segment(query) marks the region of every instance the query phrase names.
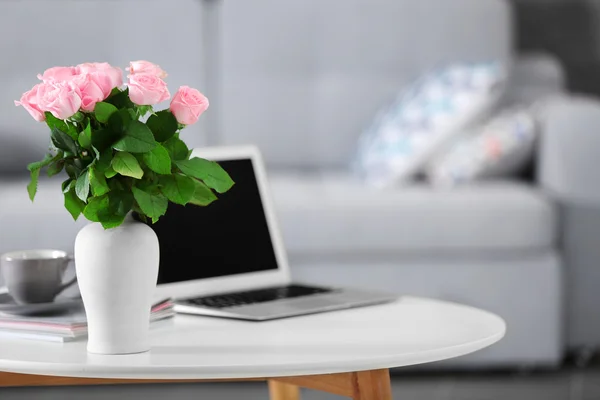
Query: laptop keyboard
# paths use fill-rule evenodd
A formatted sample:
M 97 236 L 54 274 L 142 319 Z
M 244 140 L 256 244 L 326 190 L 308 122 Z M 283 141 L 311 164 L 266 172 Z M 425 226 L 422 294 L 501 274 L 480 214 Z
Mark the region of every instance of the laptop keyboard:
M 212 308 L 222 308 L 233 307 L 279 300 L 332 292 L 332 289 L 297 285 L 288 285 L 290 286 L 274 287 L 270 288 L 246 291 L 186 299 L 187 303 L 200 306 Z

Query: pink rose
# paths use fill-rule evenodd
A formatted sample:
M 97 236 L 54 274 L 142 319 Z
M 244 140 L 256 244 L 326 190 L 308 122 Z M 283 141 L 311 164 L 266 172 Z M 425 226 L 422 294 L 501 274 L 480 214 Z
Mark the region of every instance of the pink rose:
M 115 87 L 120 87 L 123 83 L 122 71 L 120 68 L 111 66 L 109 63 L 103 62 L 105 63 L 86 63 L 80 64 L 75 67 L 77 70 L 78 74 L 90 74 L 96 72 L 101 72 L 107 75 L 110 79 L 111 85 L 112 85 L 111 90 Z
M 74 115 L 80 108 L 82 101 L 80 96 L 80 92 L 76 85 L 70 82 L 50 82 L 41 84 L 38 89 L 37 98 L 38 106 L 41 111 L 49 111 L 58 119 L 64 120 Z
M 141 105 L 153 105 L 169 99 L 170 95 L 166 83 L 160 78 L 158 76 L 145 74 L 136 74 L 134 75 L 130 75 L 128 84 L 129 90 L 129 97 L 134 104 Z
M 59 66 L 57 67 L 53 67 L 45 70 L 43 74 L 38 74 L 37 78 L 43 81 L 43 82 L 47 82 L 58 81 L 58 82 L 70 80 L 74 76 L 78 74 L 76 67 L 63 67 Z
M 43 111 L 39 108 L 37 99 L 39 88 L 44 84 L 37 84 L 30 90 L 24 93 L 20 99 L 20 101 L 16 101 L 14 102 L 16 106 L 23 106 L 36 121 L 41 122 L 45 121 L 45 116 Z
M 209 106 L 209 101 L 204 95 L 197 90 L 186 86 L 181 86 L 173 98 L 170 105 L 170 110 L 176 118 L 179 123 L 187 125 L 194 124 L 200 116 Z
M 97 72 L 92 72 L 85 75 L 80 76 L 89 76 L 92 81 L 102 90 L 103 96 L 102 100 L 106 99 L 110 94 L 113 88 L 118 87 L 114 85 L 114 81 L 110 74 L 105 71 L 95 71 Z
M 140 60 L 138 61 L 134 61 L 130 62 L 130 66 L 126 69 L 131 75 L 140 74 L 145 74 L 154 75 L 162 79 L 167 78 L 167 73 L 163 70 L 157 65 L 147 61 Z
M 97 72 L 92 74 L 78 75 L 70 82 L 77 87 L 79 91 L 81 99 L 81 109 L 85 111 L 93 111 L 97 102 L 103 101 L 106 97 L 102 89 L 98 85 L 92 76 L 94 74 L 98 74 Z M 100 75 L 107 78 L 107 75 Z

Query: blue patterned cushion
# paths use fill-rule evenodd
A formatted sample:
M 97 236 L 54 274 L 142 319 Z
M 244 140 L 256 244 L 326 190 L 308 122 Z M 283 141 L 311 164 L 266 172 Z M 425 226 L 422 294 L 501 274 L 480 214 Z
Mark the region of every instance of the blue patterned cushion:
M 529 108 L 521 106 L 509 109 L 501 112 L 484 125 L 457 139 L 431 162 L 427 169 L 427 177 L 435 186 L 453 186 L 481 179 L 511 175 L 518 172 L 531 161 L 538 133 L 535 119 Z
M 413 176 L 421 170 L 437 150 L 455 135 L 485 116 L 500 97 L 506 78 L 504 68 L 498 63 L 474 63 L 470 64 L 455 64 L 425 76 L 401 93 L 394 103 L 379 114 L 372 125 L 360 138 L 356 166 L 357 171 L 368 183 L 380 187 L 393 186 Z

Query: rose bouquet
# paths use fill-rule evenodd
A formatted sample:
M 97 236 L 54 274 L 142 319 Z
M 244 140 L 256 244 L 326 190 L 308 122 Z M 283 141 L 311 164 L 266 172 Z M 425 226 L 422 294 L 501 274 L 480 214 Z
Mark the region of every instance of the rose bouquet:
M 36 121 L 45 122 L 51 130 L 50 152 L 43 160 L 28 164 L 31 180 L 27 188 L 32 202 L 35 196 L 40 172 L 45 167 L 50 177 L 64 171 L 69 176 L 62 184 L 65 207 L 75 220 L 82 214 L 89 220 L 101 223 L 105 229 L 119 226 L 130 211 L 138 213 L 142 219 L 156 222 L 167 210 L 168 202 L 205 206 L 217 199 L 216 193 L 226 192 L 233 184 L 231 178 L 217 163 L 196 157 L 191 158 L 191 151 L 178 135 L 186 125 L 194 124 L 209 105 L 207 98 L 195 89 L 182 85 L 172 99 L 168 110 L 155 111 L 153 105 L 171 98 L 164 78 L 168 75 L 158 66 L 146 61 L 130 62 L 127 86 L 123 87 L 122 70 L 107 63 L 86 63 L 71 67 L 54 67 L 37 76 L 41 81 L 14 103 L 24 107 Z

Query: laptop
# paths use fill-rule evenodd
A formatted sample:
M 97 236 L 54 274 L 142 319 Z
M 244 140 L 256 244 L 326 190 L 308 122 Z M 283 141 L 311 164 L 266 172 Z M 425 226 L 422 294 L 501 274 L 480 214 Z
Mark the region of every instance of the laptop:
M 219 200 L 206 207 L 170 205 L 168 211 L 156 224 L 150 225 L 158 236 L 160 245 L 160 263 L 157 290 L 158 297 L 173 297 L 176 312 L 260 321 L 370 305 L 396 300 L 397 296 L 365 290 L 340 288 L 292 282 L 288 261 L 270 196 L 262 157 L 256 147 L 197 148 L 192 155 L 216 161 L 230 174 L 235 184 L 228 192 L 218 196 Z

